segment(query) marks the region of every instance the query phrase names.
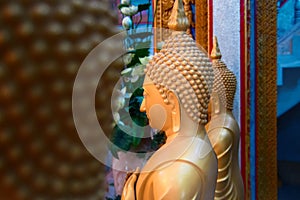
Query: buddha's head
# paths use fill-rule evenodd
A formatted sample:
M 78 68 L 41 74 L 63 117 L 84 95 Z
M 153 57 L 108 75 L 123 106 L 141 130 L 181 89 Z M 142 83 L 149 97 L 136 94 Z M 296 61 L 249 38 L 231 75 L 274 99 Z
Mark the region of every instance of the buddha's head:
M 145 98 L 141 108 L 142 111 L 146 111 L 151 127 L 158 128 L 154 125 L 160 125 L 163 131 L 166 126 L 178 127 L 182 116 L 187 116 L 189 119 L 198 124 L 207 124 L 207 112 L 213 80 L 213 71 L 211 62 L 204 50 L 200 49 L 192 38 L 186 34 L 186 30 L 188 21 L 185 16 L 182 4 L 180 5 L 177 0 L 169 21 L 169 26 L 173 33 L 163 46 L 160 52 L 154 55 L 145 68 L 146 76 L 144 84 Z M 153 124 L 156 118 L 157 123 Z M 179 112 L 184 112 L 184 114 Z
M 214 104 L 215 107 L 220 105 L 231 111 L 233 108 L 234 98 L 236 90 L 236 85 L 237 83 L 236 78 L 233 72 L 228 69 L 226 65 L 221 59 L 222 56 L 219 48 L 217 39 L 218 38 L 214 37 L 213 48 L 211 55 L 211 56 L 213 63 L 213 68 L 215 77 L 214 78 L 213 88 L 213 92 L 212 96 L 213 98 L 211 103 Z

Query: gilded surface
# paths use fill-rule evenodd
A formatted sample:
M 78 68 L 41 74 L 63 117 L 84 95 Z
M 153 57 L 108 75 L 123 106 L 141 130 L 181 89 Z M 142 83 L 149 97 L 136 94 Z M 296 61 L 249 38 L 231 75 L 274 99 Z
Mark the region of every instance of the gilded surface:
M 207 125 L 208 129 L 208 135 L 211 143 L 217 156 L 218 162 L 218 175 L 217 182 L 214 199 L 219 200 L 223 199 L 244 200 L 244 190 L 242 178 L 240 172 L 238 160 L 238 153 L 240 133 L 237 123 L 234 118 L 231 114 L 225 112 L 212 117 L 211 122 Z
M 180 98 L 184 99 L 182 103 L 184 107 L 190 108 L 188 112 L 190 117 L 203 124 L 207 124 L 207 105 L 209 101 L 209 94 L 211 91 L 210 87 L 213 83 L 213 72 L 210 71 L 211 63 L 205 53 L 198 50 L 198 47 L 193 43 L 193 39 L 187 34 L 171 35 L 172 40 L 166 41 L 164 47 L 168 48 L 169 52 L 162 50 L 164 54 L 158 54 L 149 62 L 152 66 L 147 72 L 154 83 L 163 83 L 163 86 L 157 86 L 159 90 L 160 90 L 165 99 L 167 95 L 166 85 L 167 86 L 178 93 Z M 177 67 L 181 60 L 182 64 L 178 68 L 178 72 L 168 73 L 168 64 L 170 63 L 171 68 Z M 206 71 L 205 75 L 197 71 L 200 70 Z M 199 84 L 200 80 L 205 80 L 205 83 Z M 190 86 L 194 89 L 187 90 Z M 189 81 L 184 80 L 185 76 Z
M 238 152 L 239 148 L 240 132 L 238 124 L 234 118 L 232 112 L 232 108 L 236 87 L 236 79 L 234 75 L 221 60 L 221 55 L 216 37 L 214 39 L 214 46 L 210 57 L 213 59 L 213 65 L 215 77 L 214 81 L 213 92 L 210 104 L 211 106 L 211 121 L 206 125 L 208 135 L 218 159 L 218 176 L 215 194 L 215 200 L 224 199 L 233 199 L 244 200 L 244 190 L 242 178 L 239 167 L 239 163 Z
M 206 123 L 209 98 L 212 85 L 213 70 L 210 61 L 204 52 L 198 48 L 190 36 L 185 32 L 187 27 L 187 19 L 181 19 L 183 11 L 183 5 L 177 7 L 177 4 L 172 12 L 169 25 L 175 30 L 166 42 L 160 52 L 154 55 L 147 65 L 145 70 L 146 75 L 143 87 L 144 89 L 144 98 L 140 110 L 146 112 L 151 127 L 164 131 L 167 137 L 166 143 L 152 155 L 140 172 L 138 169 L 130 176 L 125 185 L 122 196 L 122 200 L 130 200 L 135 199 L 140 200 L 149 199 L 153 200 L 168 199 L 192 199 L 209 200 L 213 199 L 214 195 L 217 176 L 217 159 L 208 138 L 203 124 Z M 182 1 L 176 0 L 177 3 Z
M 227 109 L 231 111 L 233 110 L 233 106 L 234 98 L 236 91 L 237 80 L 233 72 L 228 69 L 226 65 L 221 59 L 221 55 L 216 37 L 214 37 L 214 44 L 213 49 L 211 55 L 211 57 L 213 60 L 214 76 L 215 74 L 214 81 L 214 91 L 218 93 L 221 102 L 223 106 Z

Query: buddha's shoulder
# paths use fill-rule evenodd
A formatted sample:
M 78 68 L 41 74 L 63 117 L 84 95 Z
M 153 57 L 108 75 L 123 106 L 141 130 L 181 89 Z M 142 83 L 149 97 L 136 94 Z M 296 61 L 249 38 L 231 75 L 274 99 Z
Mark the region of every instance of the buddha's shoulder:
M 199 154 L 201 154 L 201 152 L 197 152 L 197 149 L 189 149 L 189 151 L 188 151 L 178 158 L 161 164 L 155 171 L 155 173 L 161 176 L 161 175 L 166 174 L 174 174 L 188 175 L 193 176 L 194 174 L 190 172 L 196 172 L 196 174 L 201 176 L 211 169 L 211 168 L 206 166 L 211 166 L 216 165 L 217 161 L 214 151 L 210 151 L 204 156 L 199 158 Z
M 182 160 L 181 159 L 168 163 L 164 163 L 158 168 L 149 173 L 140 175 L 136 186 L 138 190 L 143 192 L 136 194 L 143 199 L 148 198 L 154 196 L 159 198 L 149 198 L 152 199 L 173 199 L 183 195 L 183 194 L 188 196 L 182 199 L 195 199 L 189 197 L 194 196 L 199 196 L 202 192 L 202 188 L 209 183 L 207 183 L 207 176 L 203 170 L 193 163 Z M 167 198 L 171 196 L 173 198 Z
M 167 181 L 170 183 L 174 183 L 183 181 L 183 179 L 190 180 L 194 180 L 198 182 L 202 180 L 205 175 L 205 170 L 201 168 L 198 164 L 185 159 L 178 159 L 178 160 L 166 162 L 167 163 L 162 163 L 160 166 L 155 169 L 150 173 L 141 175 L 141 177 L 148 179 L 148 181 L 161 180 Z
M 216 156 L 210 143 L 199 138 L 185 138 L 185 141 L 181 140 L 177 142 L 175 142 L 164 148 L 159 150 L 153 154 L 144 167 L 142 171 L 146 172 L 163 171 L 168 174 L 168 169 L 173 168 L 177 170 L 183 169 L 196 170 L 200 171 L 204 168 L 209 165 L 209 166 L 216 165 L 217 161 Z

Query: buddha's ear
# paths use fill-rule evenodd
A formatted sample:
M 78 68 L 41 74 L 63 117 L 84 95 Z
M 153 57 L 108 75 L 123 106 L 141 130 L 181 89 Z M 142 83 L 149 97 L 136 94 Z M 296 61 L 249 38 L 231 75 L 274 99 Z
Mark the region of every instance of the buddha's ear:
M 180 102 L 178 96 L 172 91 L 168 91 L 167 93 L 167 97 L 171 110 L 172 124 L 173 132 L 178 132 L 180 128 L 180 115 L 181 117 L 180 110 Z
M 220 113 L 221 105 L 220 99 L 218 94 L 216 92 L 212 92 L 211 97 L 211 101 L 210 101 L 212 108 L 211 107 L 211 112 L 215 114 L 219 114 Z

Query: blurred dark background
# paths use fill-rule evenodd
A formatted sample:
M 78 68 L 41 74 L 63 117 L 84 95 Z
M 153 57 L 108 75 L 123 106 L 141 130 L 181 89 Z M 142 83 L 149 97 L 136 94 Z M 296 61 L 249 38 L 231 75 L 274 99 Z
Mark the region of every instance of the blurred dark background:
M 112 11 L 112 3 L 108 0 L 12 0 L 8 1 L 0 0 L 0 136 L 0 199 L 104 199 L 104 194 L 106 190 L 105 179 L 105 166 L 91 156 L 81 142 L 74 125 L 72 113 L 72 90 L 77 71 L 85 57 L 97 44 L 116 33 L 117 17 L 117 11 Z M 110 108 L 110 98 L 112 89 L 119 76 L 122 65 L 117 62 L 109 67 L 99 85 L 96 97 L 97 113 L 102 126 L 105 132 L 111 132 L 112 118 Z

